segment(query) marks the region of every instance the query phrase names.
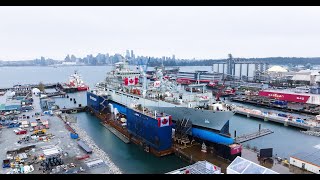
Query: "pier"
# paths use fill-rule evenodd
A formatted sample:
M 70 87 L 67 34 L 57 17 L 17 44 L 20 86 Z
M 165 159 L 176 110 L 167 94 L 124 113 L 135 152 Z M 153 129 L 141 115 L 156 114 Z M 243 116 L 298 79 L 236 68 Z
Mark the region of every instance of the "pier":
M 66 93 L 62 91 L 58 91 L 56 92 L 46 93 L 44 94 L 45 96 L 41 98 L 55 97 L 53 96 L 60 96 L 64 97 L 66 94 Z
M 241 115 L 247 116 L 248 118 L 252 117 L 266 121 L 270 121 L 278 123 L 284 124 L 284 126 L 291 126 L 306 130 L 309 130 L 314 127 L 313 126 L 308 124 L 301 123 L 292 121 L 293 120 L 288 120 L 288 118 L 278 116 L 274 115 L 270 115 L 261 113 L 253 112 L 252 110 L 248 111 L 246 108 L 236 107 L 235 113 Z
M 292 113 L 293 112 L 301 114 L 316 115 L 317 115 L 320 113 L 307 110 L 302 110 L 291 108 L 278 106 L 271 103 L 267 101 L 266 103 L 265 101 L 259 102 L 259 100 L 242 99 L 241 97 L 233 97 L 229 99 L 231 100 L 229 101 L 233 101 L 243 103 L 255 105 L 261 107 L 272 109 L 276 109 L 281 111 L 286 112 Z
M 254 139 L 267 135 L 272 133 L 274 132 L 269 129 L 262 129 L 257 132 L 252 133 L 248 134 L 246 134 L 236 137 L 235 140 L 236 143 L 241 143 Z
M 23 85 L 16 85 L 13 87 L 8 88 L 6 87 L 0 88 L 0 91 L 16 90 L 18 89 L 21 90 L 23 89 L 28 90 L 28 89 L 31 90 L 33 88 L 39 88 L 39 84 L 25 84 Z M 52 88 L 56 88 L 59 83 L 45 83 L 47 84 L 43 84 L 43 86 L 45 89 Z
M 68 113 L 68 114 L 72 113 L 85 112 L 87 108 L 87 106 L 82 106 L 80 107 L 76 107 L 68 108 L 64 108 L 58 109 L 63 113 Z

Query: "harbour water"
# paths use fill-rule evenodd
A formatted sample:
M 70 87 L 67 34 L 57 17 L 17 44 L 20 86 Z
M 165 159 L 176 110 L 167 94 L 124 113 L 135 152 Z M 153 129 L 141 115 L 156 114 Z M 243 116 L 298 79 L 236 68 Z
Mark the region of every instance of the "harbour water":
M 187 165 L 188 164 L 173 155 L 167 157 L 157 158 L 150 154 L 144 152 L 139 148 L 132 144 L 125 144 L 100 124 L 98 119 L 86 113 L 77 114 L 79 126 L 87 132 L 101 149 L 107 152 L 114 163 L 125 173 L 164 173 Z M 236 129 L 238 135 L 247 133 L 257 131 L 260 123 L 263 128 L 270 128 L 275 133 L 244 143 L 259 148 L 274 148 L 274 153 L 283 158 L 287 158 L 292 154 L 297 152 L 314 150 L 314 146 L 320 145 L 320 138 L 304 134 L 297 129 L 286 127 L 282 125 L 255 119 L 248 118 L 236 115 L 230 120 L 230 132 L 233 136 Z M 41 81 L 47 83 L 67 82 L 69 76 L 76 70 L 82 75 L 82 79 L 92 88 L 97 83 L 101 81 L 105 78 L 106 72 L 110 70 L 110 66 L 79 66 L 75 67 L 60 67 L 56 68 L 50 67 L 0 67 L 0 87 L 9 87 L 15 84 L 39 83 Z M 79 104 L 86 105 L 86 99 L 85 92 L 69 94 L 70 98 L 75 98 L 77 102 L 76 104 L 66 98 L 55 98 L 57 104 L 61 106 L 72 107 Z M 181 67 L 180 70 L 183 71 L 206 70 L 211 71 L 211 66 L 204 66 L 198 67 L 194 66 L 192 67 Z M 267 109 L 265 111 L 271 111 Z

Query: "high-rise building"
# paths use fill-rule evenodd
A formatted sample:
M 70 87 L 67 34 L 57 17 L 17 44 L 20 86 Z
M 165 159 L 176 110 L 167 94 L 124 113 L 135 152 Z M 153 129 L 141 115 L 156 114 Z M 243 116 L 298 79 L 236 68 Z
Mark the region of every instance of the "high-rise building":
M 131 50 L 131 58 L 134 59 L 135 59 L 135 56 L 133 50 Z
M 76 57 L 73 55 L 71 55 L 70 60 L 71 62 L 75 62 L 76 61 Z
M 172 60 L 175 60 L 175 55 L 172 55 Z
M 128 50 L 126 50 L 126 56 L 125 56 L 128 60 L 130 57 L 130 51 Z
M 108 64 L 110 63 L 110 56 L 108 52 L 105 56 L 106 60 L 105 58 L 105 63 Z

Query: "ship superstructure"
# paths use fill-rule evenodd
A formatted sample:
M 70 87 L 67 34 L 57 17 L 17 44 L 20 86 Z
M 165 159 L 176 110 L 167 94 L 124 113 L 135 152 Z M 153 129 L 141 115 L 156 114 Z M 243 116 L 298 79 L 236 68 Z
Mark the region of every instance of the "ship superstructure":
M 127 107 L 131 108 L 140 104 L 141 106 L 152 110 L 155 114 L 163 112 L 171 115 L 173 121 L 187 119 L 192 122 L 193 126 L 205 129 L 227 135 L 229 134 L 229 120 L 234 114 L 231 107 L 221 102 L 216 102 L 211 92 L 201 92 L 191 93 L 187 92 L 179 85 L 163 77 L 162 70 L 155 72 L 158 80 L 153 82 L 148 82 L 144 71 L 140 68 L 130 69 L 126 61 L 115 63 L 113 70 L 107 73 L 105 81 L 97 84 L 96 89 L 88 93 L 88 100 L 93 99 L 97 100 L 94 96 L 98 96 L 104 99 L 97 102 L 101 103 L 95 107 L 102 111 L 107 108 L 107 104 L 103 103 L 107 100 L 115 102 L 123 107 Z M 91 99 L 90 93 L 93 94 Z

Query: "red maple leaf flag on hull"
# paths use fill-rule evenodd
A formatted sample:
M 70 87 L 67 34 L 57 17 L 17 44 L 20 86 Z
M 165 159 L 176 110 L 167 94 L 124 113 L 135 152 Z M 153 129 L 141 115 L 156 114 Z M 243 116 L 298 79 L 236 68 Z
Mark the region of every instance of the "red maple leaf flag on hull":
M 158 127 L 163 127 L 168 126 L 172 124 L 172 120 L 171 116 L 164 116 L 166 117 L 161 117 L 157 118 L 158 120 Z
M 138 77 L 127 77 L 125 78 L 124 79 L 124 85 L 129 86 L 138 84 L 139 80 Z

